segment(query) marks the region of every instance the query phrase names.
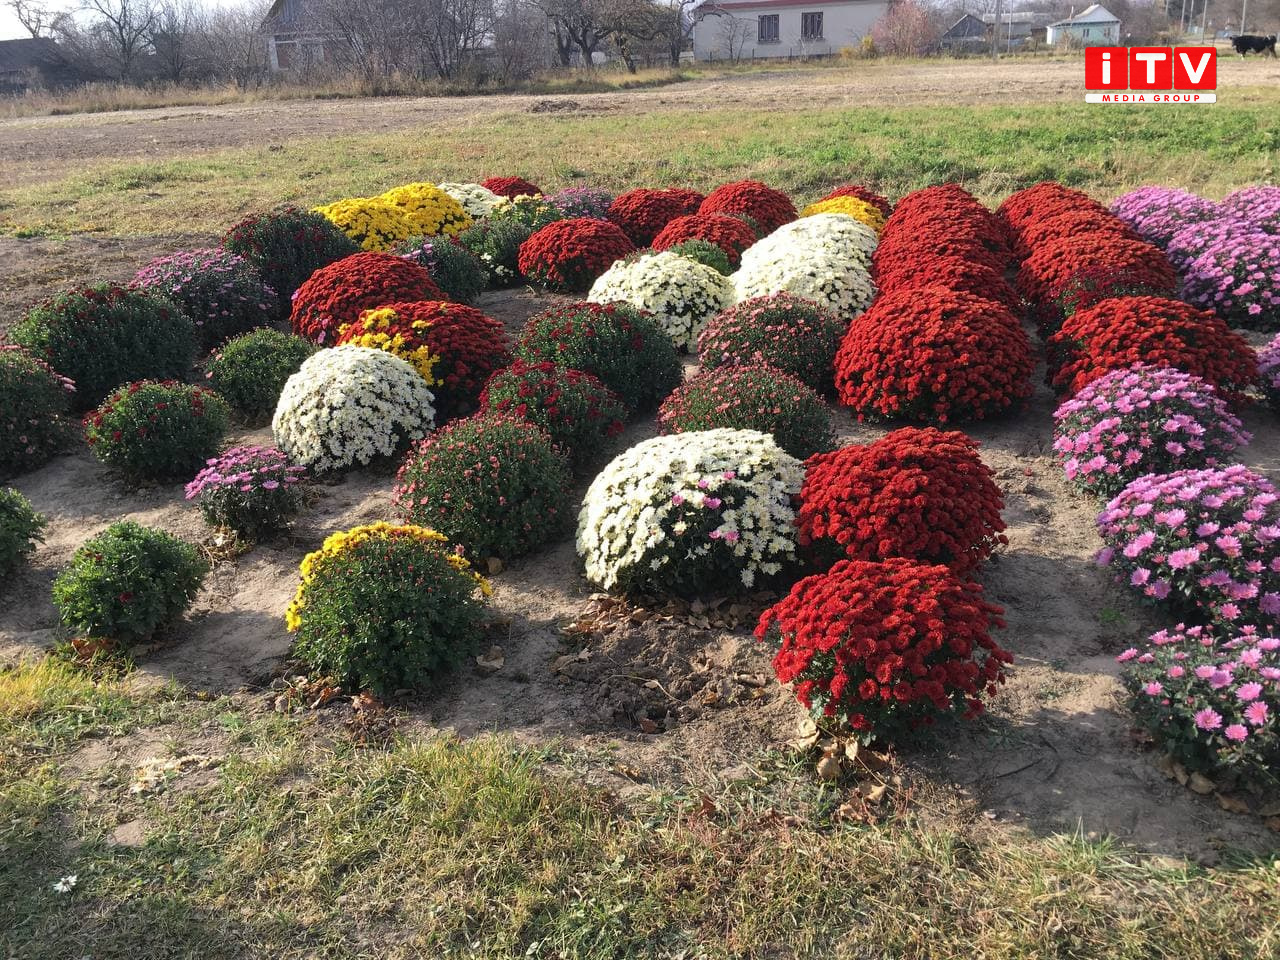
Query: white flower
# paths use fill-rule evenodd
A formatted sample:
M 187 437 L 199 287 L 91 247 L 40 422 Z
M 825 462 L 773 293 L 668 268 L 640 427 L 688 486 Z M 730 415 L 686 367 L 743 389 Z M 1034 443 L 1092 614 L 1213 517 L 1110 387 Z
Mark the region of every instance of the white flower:
M 698 334 L 709 319 L 729 307 L 735 300 L 733 283 L 711 267 L 670 252 L 642 254 L 630 261 L 617 261 L 592 285 L 587 300 L 598 303 L 624 302 L 653 314 L 677 348 L 694 350 Z
M 322 472 L 368 463 L 376 456 L 392 456 L 409 441 L 421 438 L 434 427 L 434 397 L 425 379 L 407 361 L 379 349 L 345 345 L 318 351 L 286 382 L 271 424 L 276 444 L 294 462 Z
M 731 277 L 738 301 L 785 291 L 826 305 L 850 320 L 869 306 L 875 294 L 875 286 L 869 271 L 870 257 L 878 241 L 875 231 L 851 217 L 839 214 L 819 214 L 786 224 L 743 252 L 739 270 Z
M 68 875 L 62 877 L 52 885 L 55 892 L 61 894 L 70 893 L 76 886 L 78 879 L 78 875 Z
M 460 203 L 465 211 L 474 219 L 479 219 L 487 216 L 503 202 L 504 198 L 479 184 L 446 182 L 437 184 L 438 188 L 448 194 Z
M 803 480 L 803 464 L 780 449 L 769 435 L 749 430 L 716 429 L 656 437 L 638 444 L 615 458 L 592 482 L 579 515 L 577 546 L 589 579 L 607 589 L 679 592 L 691 572 L 701 581 L 736 579 L 749 588 L 760 574 L 776 573 L 796 554 L 793 499 Z

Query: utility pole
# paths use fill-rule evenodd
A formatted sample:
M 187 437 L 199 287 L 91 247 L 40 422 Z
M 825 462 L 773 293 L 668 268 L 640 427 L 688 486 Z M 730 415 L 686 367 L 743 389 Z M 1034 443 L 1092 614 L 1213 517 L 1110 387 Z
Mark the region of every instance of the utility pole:
M 996 0 L 995 7 L 995 17 L 993 27 L 993 31 L 991 51 L 991 56 L 993 63 L 998 61 L 999 49 L 999 40 L 1000 26 L 1002 14 L 1002 0 Z
M 1248 0 L 1243 0 L 1242 14 L 1241 19 L 1240 32 L 1239 30 L 1240 35 L 1244 35 L 1246 32 L 1246 28 L 1247 10 Z

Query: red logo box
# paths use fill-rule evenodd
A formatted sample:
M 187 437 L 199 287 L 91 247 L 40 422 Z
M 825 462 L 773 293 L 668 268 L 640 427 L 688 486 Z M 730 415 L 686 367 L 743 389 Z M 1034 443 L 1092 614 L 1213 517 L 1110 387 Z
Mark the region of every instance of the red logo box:
M 1085 86 L 1087 90 L 1125 90 L 1129 88 L 1128 68 L 1129 64 L 1129 49 L 1121 47 L 1088 47 L 1085 51 Z
M 1129 78 L 1131 90 L 1170 90 L 1173 86 L 1173 50 L 1169 47 L 1135 47 L 1130 49 Z
M 1216 90 L 1216 48 L 1208 46 L 1180 46 L 1174 50 L 1173 79 L 1173 89 L 1178 90 Z

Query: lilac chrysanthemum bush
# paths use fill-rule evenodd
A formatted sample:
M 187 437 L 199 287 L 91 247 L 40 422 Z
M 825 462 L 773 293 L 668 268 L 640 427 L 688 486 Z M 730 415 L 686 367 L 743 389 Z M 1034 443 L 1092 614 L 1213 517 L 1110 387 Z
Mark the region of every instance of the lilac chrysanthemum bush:
M 1218 207 L 1226 217 L 1247 222 L 1268 233 L 1280 235 L 1280 187 L 1272 186 L 1250 186 L 1233 192 L 1222 200 Z
M 1054 449 L 1068 478 L 1086 493 L 1111 498 L 1128 484 L 1142 475 L 1216 466 L 1227 461 L 1231 452 L 1248 443 L 1250 436 L 1228 406 L 1205 380 L 1174 369 L 1138 364 L 1131 369 L 1114 371 L 1087 385 L 1055 411 Z
M 1130 483 L 1098 516 L 1097 526 L 1105 545 L 1096 558 L 1099 565 L 1113 569 L 1117 578 L 1152 600 L 1163 602 L 1229 629 L 1273 624 L 1280 615 L 1280 497 L 1270 481 L 1239 464 L 1220 469 L 1186 470 L 1164 475 L 1146 475 Z
M 257 268 L 241 257 L 220 248 L 210 248 L 178 252 L 153 259 L 134 276 L 132 286 L 165 296 L 180 305 L 193 322 L 198 340 L 206 348 L 213 348 L 229 338 L 270 322 L 278 308 L 277 293 L 263 281 Z
M 206 466 L 185 488 L 186 499 L 195 501 L 210 526 L 230 528 L 243 538 L 254 542 L 281 531 L 304 504 L 305 468 L 291 463 L 286 455 L 276 447 L 251 445 L 232 448 L 206 461 Z
M 1212 201 L 1180 189 L 1156 186 L 1147 186 L 1129 192 L 1116 199 L 1111 206 L 1111 212 L 1135 230 L 1142 238 L 1163 248 L 1167 246 L 1175 234 L 1188 224 L 1215 219 L 1221 215 L 1218 205 Z
M 1165 751 L 1188 769 L 1219 779 L 1274 790 L 1280 781 L 1280 639 L 1250 626 L 1218 636 L 1208 627 L 1179 624 L 1175 629 L 1158 631 L 1140 646 L 1123 651 L 1116 659 L 1124 665 L 1124 678 L 1135 719 Z
M 1259 375 L 1262 391 L 1273 408 L 1280 410 L 1280 335 L 1276 335 L 1265 347 L 1258 351 L 1258 363 Z
M 1178 232 L 1171 246 L 1171 261 L 1176 247 L 1180 258 L 1190 256 L 1178 265 L 1183 279 L 1182 298 L 1193 305 L 1214 312 L 1233 325 L 1270 329 L 1280 326 L 1280 239 L 1249 223 L 1239 221 L 1228 225 L 1217 223 L 1193 224 Z
M 605 190 L 589 186 L 567 187 L 546 198 L 557 208 L 565 219 L 582 218 L 607 219 L 608 210 L 614 199 L 613 195 Z

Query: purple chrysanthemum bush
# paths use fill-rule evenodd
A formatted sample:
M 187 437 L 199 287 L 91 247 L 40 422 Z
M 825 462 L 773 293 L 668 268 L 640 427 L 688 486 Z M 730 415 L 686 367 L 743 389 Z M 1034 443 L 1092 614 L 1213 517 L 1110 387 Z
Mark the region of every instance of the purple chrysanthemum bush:
M 1219 205 L 1222 215 L 1226 217 L 1245 221 L 1268 233 L 1275 234 L 1280 233 L 1280 187 L 1270 186 L 1252 186 L 1240 189 L 1228 195 Z
M 1137 365 L 1130 369 L 1114 371 L 1087 385 L 1055 411 L 1054 449 L 1068 478 L 1083 491 L 1096 496 L 1113 497 L 1129 483 L 1145 474 L 1167 473 L 1182 469 L 1212 467 L 1228 461 L 1231 453 L 1251 439 L 1231 409 L 1205 380 L 1174 369 Z
M 256 541 L 281 531 L 304 504 L 305 468 L 291 463 L 286 455 L 274 446 L 237 446 L 207 461 L 206 466 L 185 488 L 186 499 L 196 501 L 205 519 L 211 526 L 230 528 L 245 540 Z
M 1217 218 L 1223 213 L 1216 203 L 1181 189 L 1156 186 L 1147 186 L 1132 191 L 1116 199 L 1111 206 L 1111 212 L 1131 227 L 1145 240 L 1165 249 L 1176 234 L 1187 225 Z
M 1231 466 L 1138 477 L 1107 505 L 1098 518 L 1098 530 L 1105 545 L 1097 557 L 1099 565 L 1112 569 L 1119 581 L 1126 582 L 1144 596 L 1227 630 L 1249 626 L 1268 627 L 1280 618 L 1280 496 L 1270 481 L 1239 464 Z
M 1155 633 L 1139 647 L 1129 648 L 1116 659 L 1125 665 L 1124 683 L 1130 694 L 1134 717 L 1172 758 L 1189 770 L 1224 781 L 1273 793 L 1280 780 L 1280 638 L 1251 627 L 1219 634 L 1206 627 L 1182 625 Z
M 1271 329 L 1280 324 L 1280 238 L 1247 221 L 1233 220 L 1190 224 L 1175 235 L 1169 249 L 1170 259 L 1179 270 L 1183 280 L 1182 299 L 1203 309 L 1211 310 L 1234 325 Z
M 1262 391 L 1273 408 L 1280 410 L 1280 335 L 1276 335 L 1265 347 L 1258 351 L 1258 360 L 1259 378 Z
M 278 308 L 277 293 L 263 281 L 257 268 L 243 258 L 220 248 L 210 248 L 178 252 L 153 259 L 134 276 L 132 286 L 165 296 L 179 304 L 194 323 L 198 341 L 206 348 L 215 347 L 228 338 L 270 322 Z
M 585 186 L 564 188 L 546 198 L 557 208 L 566 219 L 581 218 L 607 219 L 608 210 L 614 199 L 614 195 L 600 188 Z

